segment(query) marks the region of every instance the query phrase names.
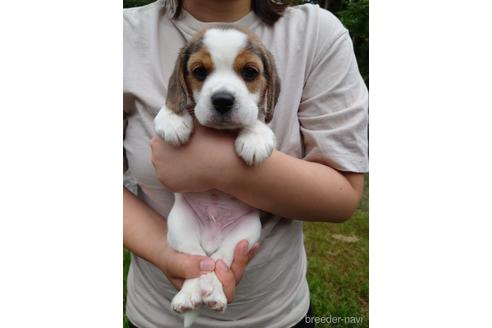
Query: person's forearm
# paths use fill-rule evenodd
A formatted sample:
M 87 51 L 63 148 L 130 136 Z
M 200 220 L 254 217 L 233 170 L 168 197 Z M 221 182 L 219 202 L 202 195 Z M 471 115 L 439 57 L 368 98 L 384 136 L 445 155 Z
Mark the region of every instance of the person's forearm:
M 240 162 L 229 172 L 225 174 L 220 189 L 257 208 L 288 218 L 304 220 L 314 220 L 340 222 L 350 218 L 358 206 L 363 184 L 363 175 L 356 173 L 343 174 L 325 165 L 306 161 L 292 157 L 278 151 L 274 151 L 271 157 L 257 167 L 248 167 Z
M 165 259 L 167 227 L 165 220 L 156 212 L 125 188 L 124 189 L 124 214 L 123 241 L 126 248 L 138 256 L 143 258 L 161 268 Z

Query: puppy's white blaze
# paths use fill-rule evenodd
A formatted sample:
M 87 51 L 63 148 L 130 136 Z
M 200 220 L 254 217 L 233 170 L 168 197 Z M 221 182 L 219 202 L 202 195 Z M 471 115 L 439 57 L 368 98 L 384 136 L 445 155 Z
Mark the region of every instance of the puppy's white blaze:
M 229 69 L 225 70 L 215 70 L 208 78 L 203 87 L 209 92 L 214 93 L 220 91 L 227 91 L 233 94 L 240 92 L 248 93 L 248 90 L 245 84 L 234 71 Z
M 214 64 L 216 70 L 228 69 L 229 71 L 233 66 L 234 62 L 239 53 L 246 47 L 248 38 L 246 34 L 234 29 L 222 29 L 212 28 L 206 32 L 203 38 L 203 43 L 208 49 Z

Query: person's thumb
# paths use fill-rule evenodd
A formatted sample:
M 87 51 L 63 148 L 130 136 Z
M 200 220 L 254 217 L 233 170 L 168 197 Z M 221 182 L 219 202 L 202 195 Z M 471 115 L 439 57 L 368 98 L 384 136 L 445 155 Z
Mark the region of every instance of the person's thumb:
M 186 254 L 182 253 L 178 253 L 169 263 L 169 272 L 172 276 L 187 279 L 199 277 L 201 274 L 213 271 L 215 268 L 215 261 L 210 258 L 205 256 L 191 255 Z

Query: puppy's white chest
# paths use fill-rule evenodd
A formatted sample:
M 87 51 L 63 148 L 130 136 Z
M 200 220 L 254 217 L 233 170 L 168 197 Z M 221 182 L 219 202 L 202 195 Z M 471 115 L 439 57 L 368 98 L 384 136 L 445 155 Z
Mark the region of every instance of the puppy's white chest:
M 209 254 L 213 253 L 221 244 L 224 238 L 233 227 L 237 225 L 243 216 L 255 210 L 255 209 L 243 203 L 231 196 L 216 190 L 197 193 L 182 193 L 183 197 L 195 213 L 195 218 L 200 228 L 201 244 L 205 251 Z

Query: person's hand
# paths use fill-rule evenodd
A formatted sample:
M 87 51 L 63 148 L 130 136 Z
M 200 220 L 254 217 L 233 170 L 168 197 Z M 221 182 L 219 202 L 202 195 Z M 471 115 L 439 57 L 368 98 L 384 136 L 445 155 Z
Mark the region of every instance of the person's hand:
M 162 264 L 159 267 L 176 289 L 180 290 L 185 279 L 197 278 L 206 273 L 214 271 L 221 282 L 223 286 L 224 292 L 229 303 L 233 300 L 235 293 L 235 287 L 240 281 L 249 262 L 255 255 L 259 248 L 259 242 L 255 243 L 252 248 L 248 251 L 248 242 L 243 240 L 235 247 L 234 259 L 230 268 L 221 260 L 215 261 L 209 257 L 203 256 L 190 255 L 178 252 L 168 246 L 163 256 Z
M 239 283 L 249 262 L 255 255 L 259 248 L 259 242 L 255 243 L 248 252 L 248 241 L 244 240 L 237 244 L 235 250 L 233 263 L 232 263 L 230 269 L 222 260 L 218 260 L 215 264 L 215 272 L 219 280 L 221 281 L 228 303 L 232 302 L 234 298 L 236 285 Z
M 174 192 L 199 192 L 217 188 L 221 184 L 223 179 L 228 179 L 227 175 L 231 173 L 231 168 L 240 161 L 234 150 L 234 142 L 235 136 L 231 133 L 223 131 L 218 131 L 200 126 L 196 121 L 194 124 L 194 132 L 187 144 L 177 147 L 170 146 L 158 136 L 153 137 L 151 141 L 152 156 L 152 160 L 158 179 L 170 190 Z
M 185 279 L 196 278 L 206 273 L 211 272 L 215 269 L 215 261 L 209 257 L 185 254 L 176 251 L 170 247 L 167 247 L 163 255 L 163 259 L 159 267 L 176 289 L 180 290 Z

